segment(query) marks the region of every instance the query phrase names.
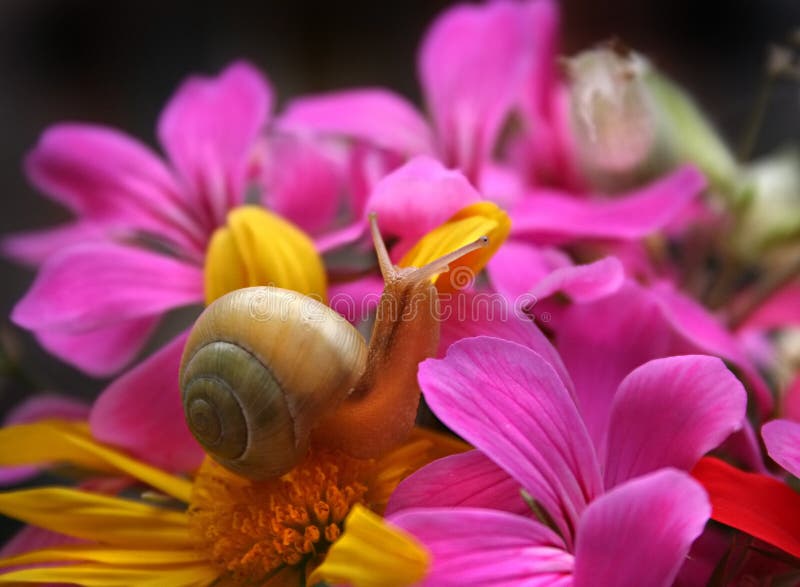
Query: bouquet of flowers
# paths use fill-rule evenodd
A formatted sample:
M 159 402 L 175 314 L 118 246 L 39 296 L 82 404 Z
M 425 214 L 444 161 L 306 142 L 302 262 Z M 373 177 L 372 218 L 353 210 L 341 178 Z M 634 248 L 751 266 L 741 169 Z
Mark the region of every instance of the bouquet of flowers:
M 11 413 L 0 431 L 0 513 L 26 524 L 1 552 L 0 583 L 98 586 L 481 585 L 637 586 L 800 585 L 800 154 L 789 148 L 757 161 L 735 156 L 688 93 L 644 56 L 614 40 L 570 57 L 559 57 L 559 6 L 552 0 L 502 0 L 451 7 L 436 18 L 420 44 L 418 67 L 424 110 L 390 89 L 369 87 L 290 97 L 279 110 L 267 75 L 245 60 L 184 80 L 168 100 L 156 123 L 159 150 L 109 126 L 62 122 L 46 129 L 23 164 L 34 187 L 69 210 L 73 218 L 59 227 L 4 235 L 3 254 L 35 268 L 35 279 L 10 316 L 50 353 L 88 374 L 112 379 L 90 407 L 63 395 L 36 394 Z M 166 313 L 187 306 L 192 315 L 165 345 L 142 353 Z M 800 76 L 800 61 L 789 44 L 773 54 L 769 75 Z

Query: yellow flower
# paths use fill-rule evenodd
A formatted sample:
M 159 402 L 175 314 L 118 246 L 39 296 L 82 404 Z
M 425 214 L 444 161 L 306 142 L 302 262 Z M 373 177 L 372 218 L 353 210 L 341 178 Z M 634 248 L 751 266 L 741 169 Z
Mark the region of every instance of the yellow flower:
M 0 560 L 0 569 L 12 569 L 0 576 L 0 584 L 66 582 L 87 586 L 152 586 L 183 587 L 210 585 L 301 585 L 341 533 L 343 521 L 354 505 L 380 513 L 393 489 L 402 478 L 434 458 L 465 448 L 461 443 L 417 428 L 407 442 L 377 460 L 358 460 L 338 452 L 317 450 L 288 474 L 275 480 L 256 482 L 237 477 L 208 459 L 191 480 L 177 477 L 125 455 L 92 439 L 85 424 L 51 421 L 0 429 L 0 465 L 64 463 L 108 474 L 128 476 L 147 490 L 127 497 L 106 496 L 75 488 L 47 487 L 0 493 L 0 513 L 84 542 L 48 548 Z

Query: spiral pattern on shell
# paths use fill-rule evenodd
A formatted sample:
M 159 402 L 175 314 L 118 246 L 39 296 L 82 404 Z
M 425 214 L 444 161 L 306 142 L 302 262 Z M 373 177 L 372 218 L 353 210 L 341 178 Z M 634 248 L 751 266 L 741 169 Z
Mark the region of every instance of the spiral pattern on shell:
M 307 453 L 310 431 L 323 416 L 337 407 L 363 372 L 366 364 L 367 348 L 361 335 L 339 315 L 323 304 L 296 292 L 269 287 L 255 287 L 230 292 L 209 305 L 197 321 L 187 341 L 182 360 L 180 382 L 187 425 L 208 454 L 231 471 L 252 479 L 267 479 L 286 473 Z

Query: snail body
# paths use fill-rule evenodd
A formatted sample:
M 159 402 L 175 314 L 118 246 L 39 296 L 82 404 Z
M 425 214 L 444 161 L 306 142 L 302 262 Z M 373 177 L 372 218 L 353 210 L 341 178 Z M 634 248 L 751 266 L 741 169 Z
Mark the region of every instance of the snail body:
M 390 261 L 373 216 L 371 219 L 374 242 L 385 284 L 369 345 L 355 328 L 327 305 L 296 292 L 273 287 L 254 287 L 233 291 L 210 304 L 198 319 L 188 339 L 181 362 L 180 383 L 186 421 L 193 435 L 212 458 L 233 472 L 252 479 L 268 479 L 287 473 L 305 456 L 311 441 L 363 458 L 378 456 L 400 441 L 413 426 L 420 394 L 416 378 L 418 362 L 435 354 L 439 338 L 438 293 L 430 278 L 448 269 L 448 264 L 489 241 L 484 238 L 421 268 L 396 268 Z

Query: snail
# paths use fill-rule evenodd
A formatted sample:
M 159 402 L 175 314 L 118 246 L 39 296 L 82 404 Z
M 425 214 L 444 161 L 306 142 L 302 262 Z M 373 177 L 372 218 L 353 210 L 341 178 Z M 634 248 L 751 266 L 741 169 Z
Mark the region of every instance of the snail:
M 392 264 L 372 213 L 370 225 L 384 286 L 369 345 L 352 325 L 323 303 L 293 291 L 272 287 L 252 287 L 230 292 L 209 305 L 199 317 L 187 341 L 180 366 L 180 384 L 186 421 L 193 435 L 213 459 L 233 472 L 256 481 L 276 477 L 290 471 L 305 455 L 311 442 L 344 451 L 357 458 L 372 458 L 384 453 L 404 438 L 413 425 L 420 394 L 417 382 L 417 364 L 435 353 L 439 341 L 438 294 L 431 278 L 449 269 L 450 263 L 489 243 L 485 236 L 420 268 L 400 268 Z

